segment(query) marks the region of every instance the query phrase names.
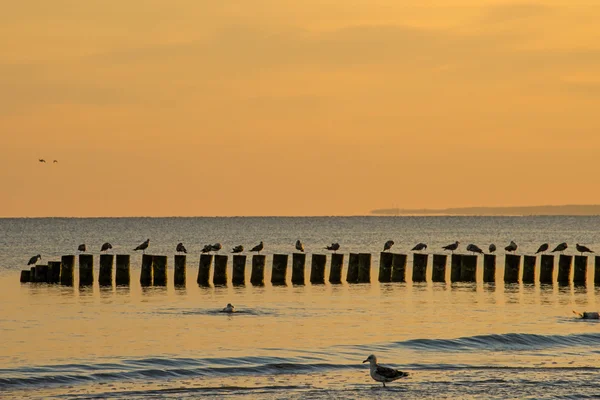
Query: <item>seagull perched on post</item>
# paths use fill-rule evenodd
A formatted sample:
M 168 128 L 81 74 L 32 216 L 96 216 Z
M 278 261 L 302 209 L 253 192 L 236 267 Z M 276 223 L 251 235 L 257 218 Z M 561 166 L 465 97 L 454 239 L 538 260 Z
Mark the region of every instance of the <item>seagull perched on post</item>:
M 231 252 L 234 253 L 239 253 L 243 252 L 244 248 L 242 245 L 238 245 L 233 248 Z
M 104 243 L 101 247 L 101 252 L 108 251 L 106 250 L 112 249 L 112 245 L 108 242 Z
M 262 241 L 257 245 L 255 246 L 249 251 L 254 252 L 258 252 L 260 255 L 260 251 L 262 251 L 264 247 L 263 241 Z
M 147 249 L 149 245 L 150 239 L 148 239 L 141 244 L 137 246 L 134 250 L 135 251 L 142 250 L 143 252 L 143 254 L 145 254 L 145 250 Z
M 325 249 L 336 252 L 340 247 L 339 243 L 333 243 L 329 246 L 325 247 Z
M 367 359 L 363 361 L 363 363 L 370 362 L 370 375 L 375 381 L 382 382 L 384 388 L 386 382 L 391 382 L 409 375 L 407 372 L 403 372 L 395 369 L 383 366 L 378 365 L 376 356 L 372 354 L 373 355 L 369 355 Z
M 304 247 L 301 241 L 299 240 L 297 240 L 295 244 L 295 249 L 301 252 L 304 252 Z
M 517 250 L 518 246 L 514 241 L 511 241 L 509 245 L 505 247 L 505 251 L 510 252 L 515 252 Z
M 187 250 L 181 241 L 180 243 L 178 243 L 176 247 L 176 251 L 179 253 L 182 252 L 186 254 L 187 254 Z
M 411 249 L 411 251 L 422 251 L 427 249 L 427 244 L 420 242 Z
M 38 255 L 31 257 L 27 265 L 35 265 L 40 258 L 41 260 L 41 255 L 38 254 Z
M 393 240 L 387 240 L 389 241 L 385 242 L 383 251 L 387 251 L 391 249 L 391 247 L 395 244 Z
M 208 245 L 205 245 L 201 251 L 203 253 L 210 253 L 213 249 L 212 250 L 212 245 L 210 244 L 206 244 Z
M 584 252 L 593 253 L 595 252 L 591 250 L 587 247 L 583 245 L 581 245 L 577 243 L 576 246 L 577 251 L 581 253 L 582 256 Z
M 562 253 L 563 252 L 568 248 L 568 246 L 566 242 L 562 242 L 553 249 L 552 252 L 557 252 L 557 251 Z
M 458 247 L 460 242 L 459 241 L 455 241 L 454 243 L 441 247 L 445 250 L 450 250 L 453 254 L 453 251 L 457 250 Z
M 489 252 L 490 254 L 495 252 L 496 250 L 496 245 L 492 243 L 492 244 L 489 245 Z
M 468 251 L 475 253 L 483 254 L 483 250 L 477 246 L 473 244 L 469 244 L 466 249 Z
M 538 249 L 535 254 L 542 253 L 546 252 L 548 250 L 549 246 L 549 244 L 547 243 L 543 243 Z
M 218 251 L 222 249 L 222 245 L 220 243 L 216 243 L 212 245 L 211 246 L 212 251 L 218 252 Z
M 80 244 L 78 247 L 78 251 L 83 252 L 87 251 L 86 250 L 86 245 L 84 244 Z

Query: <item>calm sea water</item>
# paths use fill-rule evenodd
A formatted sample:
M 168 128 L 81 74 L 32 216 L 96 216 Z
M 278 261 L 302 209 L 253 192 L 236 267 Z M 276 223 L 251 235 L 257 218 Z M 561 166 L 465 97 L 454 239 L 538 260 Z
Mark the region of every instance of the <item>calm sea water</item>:
M 589 283 L 585 286 L 477 284 L 377 283 L 378 254 L 386 240 L 394 239 L 396 252 L 407 252 L 416 242 L 428 242 L 430 253 L 455 240 L 486 246 L 493 241 L 500 249 L 514 239 L 519 245 L 519 254 L 532 254 L 542 242 L 569 242 L 571 255 L 576 242 L 600 249 L 600 217 L 334 217 L 328 218 L 0 219 L 0 398 L 204 398 L 350 398 L 598 398 L 600 391 L 600 323 L 576 319 L 571 311 L 599 311 L 598 288 Z M 172 255 L 179 240 L 188 246 L 188 284 L 184 290 L 172 287 L 172 257 L 170 263 L 169 285 L 165 288 L 141 288 L 138 282 L 141 255 L 132 255 L 132 284 L 130 288 L 77 288 L 19 283 L 19 272 L 32 255 L 41 253 L 43 262 L 73 253 L 79 243 L 86 243 L 95 255 L 104 241 L 112 242 L 115 253 L 133 254 L 133 247 L 150 237 L 150 253 Z M 339 241 L 343 252 L 373 252 L 372 284 L 317 285 L 272 287 L 269 283 L 272 252 L 292 253 L 297 238 L 303 240 L 308 253 L 322 252 L 325 245 Z M 263 239 L 267 256 L 266 286 L 200 288 L 195 284 L 199 251 L 204 244 L 221 242 L 226 250 L 240 243 L 249 248 Z M 412 376 L 384 387 L 370 379 L 367 365 L 360 363 L 373 352 L 382 363 L 410 372 Z M 228 316 L 217 311 L 230 301 L 240 312 Z M 499 252 L 497 277 L 502 277 L 503 251 Z

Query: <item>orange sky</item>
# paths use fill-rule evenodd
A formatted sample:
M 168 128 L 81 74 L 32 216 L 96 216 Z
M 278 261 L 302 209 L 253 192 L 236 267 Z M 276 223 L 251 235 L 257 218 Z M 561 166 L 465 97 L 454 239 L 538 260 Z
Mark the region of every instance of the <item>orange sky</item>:
M 510 2 L 486 0 L 302 0 L 206 1 L 110 0 L 6 1 L 0 17 L 0 216 L 343 215 L 367 214 L 373 208 L 439 208 L 446 207 L 600 203 L 599 170 L 600 124 L 600 4 L 587 0 Z M 58 159 L 59 163 L 38 164 L 37 158 Z

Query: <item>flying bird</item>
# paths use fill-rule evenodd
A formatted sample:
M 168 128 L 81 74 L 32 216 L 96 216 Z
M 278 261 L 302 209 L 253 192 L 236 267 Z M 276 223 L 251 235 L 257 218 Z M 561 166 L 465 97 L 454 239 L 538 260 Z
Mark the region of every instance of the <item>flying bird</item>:
M 441 247 L 445 250 L 448 250 L 452 252 L 456 250 L 457 250 L 458 247 L 460 242 L 459 241 L 455 241 L 454 243 Z
M 541 245 L 540 246 L 536 252 L 535 254 L 542 253 L 546 252 L 548 250 L 549 246 L 549 244 L 547 243 L 545 243 Z
M 370 362 L 370 375 L 375 381 L 383 383 L 383 387 L 387 387 L 385 385 L 386 382 L 391 382 L 409 375 L 407 372 L 403 372 L 395 369 L 383 366 L 377 364 L 377 359 L 375 355 L 369 355 L 367 359 L 363 361 L 363 363 Z
M 468 251 L 475 253 L 483 254 L 483 250 L 477 246 L 473 244 L 469 244 L 466 249 Z
M 85 252 L 86 250 L 86 246 L 85 244 L 81 244 L 79 245 L 77 250 L 81 252 Z
M 181 241 L 180 243 L 178 243 L 176 247 L 176 251 L 179 253 L 183 252 L 183 253 L 187 254 L 187 250 Z
M 38 161 L 41 163 L 46 163 L 46 160 L 44 159 L 39 159 Z
M 212 245 L 210 244 L 206 244 L 208 245 L 205 245 L 201 251 L 203 253 L 210 253 L 212 250 Z
M 385 242 L 383 251 L 387 251 L 391 249 L 391 247 L 395 244 L 393 240 L 387 240 L 389 241 Z
M 54 161 L 53 159 L 53 163 L 58 163 L 58 160 L 55 159 Z
M 582 256 L 584 252 L 593 253 L 595 252 L 591 250 L 587 247 L 583 245 L 577 244 L 576 243 L 576 247 L 577 251 L 581 253 Z
M 101 252 L 108 251 L 106 250 L 112 249 L 112 245 L 108 242 L 104 243 L 101 247 Z
M 41 260 L 41 255 L 38 254 L 38 255 L 31 257 L 27 264 L 28 265 L 35 265 L 40 258 Z
M 145 254 L 145 250 L 147 249 L 149 245 L 150 239 L 148 239 L 141 244 L 137 246 L 134 250 L 135 251 L 142 250 L 143 252 L 143 254 Z
M 299 240 L 297 240 L 295 244 L 295 249 L 301 252 L 304 252 L 304 247 L 301 241 Z
M 244 247 L 242 245 L 238 245 L 233 248 L 231 252 L 234 253 L 240 253 L 244 251 Z
M 426 244 L 421 242 L 414 246 L 411 251 L 420 251 L 428 249 Z
M 325 249 L 336 252 L 340 247 L 339 243 L 333 243 L 329 246 L 325 247 Z
M 568 246 L 566 242 L 563 242 L 556 246 L 552 252 L 561 252 L 561 253 L 568 248 Z
M 222 249 L 222 245 L 220 243 L 216 243 L 212 245 L 211 246 L 212 251 L 218 252 L 218 251 Z
M 518 246 L 514 241 L 511 241 L 509 245 L 505 247 L 505 251 L 510 252 L 515 252 L 517 250 Z
M 495 252 L 496 250 L 496 245 L 492 243 L 492 244 L 489 245 L 489 252 L 490 254 Z
M 260 251 L 262 251 L 264 247 L 263 242 L 262 240 L 258 245 L 255 246 L 249 251 L 254 252 L 258 252 L 260 255 Z

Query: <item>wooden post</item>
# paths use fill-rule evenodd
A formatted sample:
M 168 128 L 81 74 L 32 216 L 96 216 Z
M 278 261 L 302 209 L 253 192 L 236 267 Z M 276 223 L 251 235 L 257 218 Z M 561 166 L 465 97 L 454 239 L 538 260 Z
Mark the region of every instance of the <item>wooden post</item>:
M 371 253 L 359 253 L 358 274 L 358 283 L 370 283 L 371 263 Z
M 75 263 L 75 255 L 67 255 L 61 257 L 61 265 L 60 280 L 60 284 L 66 286 L 73 286 L 74 282 L 73 272 Z
M 554 255 L 552 255 L 542 254 L 540 262 L 540 284 L 553 284 Z
M 460 281 L 461 271 L 461 257 L 463 257 L 459 254 L 452 254 L 451 257 L 451 268 L 450 281 L 452 282 L 456 282 Z
M 233 261 L 232 284 L 234 285 L 245 285 L 245 268 L 247 256 L 246 255 L 235 254 L 233 257 Z
M 347 275 L 346 282 L 349 283 L 357 283 L 358 281 L 358 270 L 359 258 L 359 254 L 355 253 L 350 253 L 349 255 L 349 259 Z
M 113 282 L 113 266 L 114 254 L 100 254 L 99 278 L 99 286 L 112 286 Z
M 272 285 L 285 285 L 287 278 L 287 272 L 288 254 L 274 254 L 272 262 L 272 272 L 271 281 Z
M 323 254 L 312 254 L 311 267 L 310 284 L 325 284 L 325 269 L 327 256 Z
M 406 282 L 406 268 L 407 256 L 404 254 L 393 254 L 392 261 L 392 269 L 391 282 Z
M 305 271 L 306 253 L 293 253 L 292 262 L 292 276 L 291 280 L 293 285 L 305 285 Z
M 33 267 L 30 267 L 30 278 L 31 278 L 30 282 L 34 283 L 36 282 L 35 273 L 35 266 L 31 266 Z
M 522 282 L 525 283 L 531 284 L 535 282 L 535 268 L 537 257 L 529 255 L 525 255 L 523 258 L 523 273 Z
M 142 254 L 142 262 L 140 276 L 140 286 L 150 286 L 152 283 L 152 272 L 153 256 L 148 254 Z
M 513 254 L 505 254 L 505 268 L 504 279 L 505 283 L 519 283 L 520 264 L 520 260 L 521 256 Z
M 79 286 L 89 286 L 93 285 L 94 280 L 93 267 L 93 255 L 89 254 L 79 254 Z
M 116 257 L 116 265 L 115 278 L 115 282 L 117 286 L 123 285 L 130 286 L 130 255 L 126 254 L 117 254 Z
M 595 256 L 595 264 L 594 279 L 595 285 L 600 285 L 600 256 Z
M 561 254 L 559 257 L 558 273 L 557 280 L 559 284 L 569 284 L 570 276 L 572 261 L 572 255 L 567 255 Z
M 341 284 L 343 265 L 344 255 L 340 253 L 335 253 L 331 255 L 331 267 L 330 271 L 329 282 L 333 284 Z
M 477 260 L 478 259 L 477 255 L 461 255 L 461 272 L 460 281 L 465 282 L 476 282 Z
M 264 269 L 266 260 L 266 256 L 257 254 L 252 256 L 252 267 L 250 283 L 253 285 L 261 286 L 264 285 Z
M 586 285 L 587 271 L 587 256 L 576 255 L 574 265 L 574 276 L 573 281 L 575 285 Z
M 387 252 L 380 252 L 380 257 L 379 276 L 378 278 L 379 282 L 391 282 L 391 277 L 392 263 L 393 253 Z
M 48 283 L 51 283 L 56 284 L 60 282 L 61 261 L 49 261 L 48 264 Z
M 228 255 L 214 255 L 214 268 L 213 283 L 215 286 L 222 285 L 226 286 L 228 278 L 227 271 Z
M 174 256 L 174 286 L 186 286 L 186 255 L 178 254 Z
M 154 286 L 167 286 L 167 281 L 168 261 L 167 256 L 159 255 L 155 255 L 152 259 L 153 283 Z
M 200 256 L 198 273 L 197 280 L 198 285 L 203 286 L 208 286 L 210 285 L 209 281 L 210 277 L 211 266 L 213 258 L 213 254 L 201 254 Z
M 488 283 L 495 282 L 496 266 L 496 255 L 492 254 L 484 254 L 484 261 L 483 282 Z
M 35 265 L 35 281 L 39 283 L 47 283 L 48 281 L 48 265 Z
M 21 272 L 20 279 L 20 283 L 27 283 L 31 281 L 31 271 L 29 270 L 22 270 Z
M 434 254 L 433 257 L 432 280 L 432 282 L 445 282 L 446 271 L 445 271 L 447 260 L 447 255 L 443 254 Z
M 428 254 L 417 253 L 413 253 L 413 271 L 412 282 L 426 282 L 426 270 L 428 259 Z

